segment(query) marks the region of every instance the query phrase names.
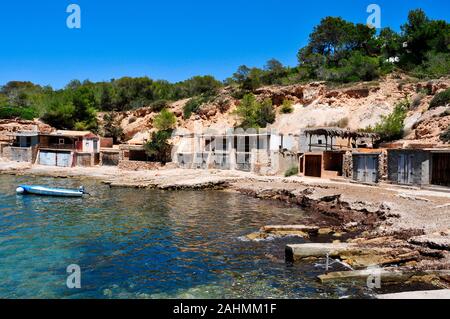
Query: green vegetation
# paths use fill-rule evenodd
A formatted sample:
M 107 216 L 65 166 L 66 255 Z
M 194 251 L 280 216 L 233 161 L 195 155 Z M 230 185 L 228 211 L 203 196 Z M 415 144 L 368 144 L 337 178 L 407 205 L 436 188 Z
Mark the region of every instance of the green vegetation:
M 281 105 L 280 112 L 283 114 L 288 114 L 293 112 L 294 110 L 293 106 L 293 102 L 289 100 L 285 99 L 283 102 L 282 107 Z
M 176 116 L 171 112 L 166 109 L 164 109 L 153 119 L 153 124 L 155 128 L 161 131 L 166 131 L 174 129 L 176 124 Z
M 164 100 L 160 100 L 153 102 L 150 106 L 151 110 L 154 112 L 159 112 L 164 109 L 167 108 L 168 104 L 168 101 Z
M 189 119 L 193 113 L 197 113 L 200 109 L 201 105 L 208 102 L 211 99 L 207 96 L 197 96 L 192 98 L 187 102 L 183 108 L 183 116 L 185 119 Z
M 122 140 L 123 134 L 123 130 L 120 125 L 119 121 L 115 120 L 115 116 L 114 112 L 110 112 L 112 113 L 106 113 L 103 117 L 103 131 L 102 133 L 104 137 L 106 137 L 113 138 L 113 142 L 116 143 Z
M 291 167 L 287 170 L 286 171 L 284 175 L 286 177 L 295 176 L 293 175 L 298 175 L 298 168 L 297 166 L 293 166 Z
M 174 114 L 166 109 L 164 109 L 153 119 L 154 127 L 158 130 L 152 133 L 150 140 L 144 146 L 145 151 L 150 158 L 150 160 L 165 163 L 171 161 L 171 151 L 172 147 L 168 141 L 171 136 L 176 124 L 176 118 Z
M 169 101 L 198 96 L 214 96 L 223 84 L 210 76 L 196 76 L 187 80 L 173 84 L 166 81 L 159 80 L 155 81 L 146 77 L 137 78 L 125 77 L 107 82 L 94 83 L 87 80 L 83 82 L 76 80 L 71 81 L 64 89 L 54 90 L 50 87 L 44 87 L 28 82 L 11 81 L 0 87 L 0 118 L 16 118 L 31 119 L 35 117 L 39 117 L 48 124 L 60 129 L 86 129 L 96 131 L 98 126 L 96 118 L 96 111 L 102 111 L 113 112 L 131 110 L 139 107 L 148 106 L 155 112 L 159 112 L 166 107 Z
M 431 100 L 429 109 L 430 108 L 431 109 L 441 106 L 444 106 L 448 104 L 450 104 L 450 89 L 448 89 L 435 95 L 433 99 Z
M 404 128 L 404 121 L 406 117 L 407 112 L 411 104 L 407 101 L 405 101 L 397 104 L 395 107 L 393 112 L 387 116 L 383 116 L 381 121 L 372 128 L 370 126 L 364 130 L 367 132 L 377 133 L 380 137 L 380 141 L 383 142 L 391 141 L 403 138 Z
M 380 76 L 396 70 L 401 70 L 422 78 L 429 78 L 438 77 L 450 74 L 450 24 L 442 20 L 430 20 L 422 9 L 409 11 L 408 21 L 400 27 L 402 31 L 398 33 L 389 28 L 383 28 L 377 35 L 376 30 L 362 24 L 355 24 L 338 17 L 326 17 L 322 19 L 319 25 L 315 26 L 309 37 L 308 44 L 299 50 L 297 56 L 299 64 L 295 68 L 285 67 L 278 61 L 273 59 L 267 62 L 266 66 L 262 69 L 242 65 L 225 83 L 236 85 L 239 89 L 234 96 L 239 98 L 263 85 L 279 84 L 284 85 L 315 80 L 322 80 L 339 83 L 346 83 L 360 81 L 372 81 Z
M 258 128 L 265 127 L 275 121 L 276 114 L 271 100 L 267 99 L 261 102 L 258 102 L 253 94 L 246 94 L 241 101 L 234 112 L 234 114 L 238 116 L 240 120 L 240 125 L 238 126 L 245 129 L 250 128 Z
M 37 115 L 34 109 L 30 108 L 17 108 L 5 106 L 1 107 L 0 108 L 0 119 L 11 119 L 18 118 L 28 120 L 33 120 Z
M 171 136 L 172 131 L 159 131 L 151 133 L 151 139 L 144 146 L 144 148 L 151 161 L 166 163 L 171 160 L 171 152 L 172 146 L 168 142 Z

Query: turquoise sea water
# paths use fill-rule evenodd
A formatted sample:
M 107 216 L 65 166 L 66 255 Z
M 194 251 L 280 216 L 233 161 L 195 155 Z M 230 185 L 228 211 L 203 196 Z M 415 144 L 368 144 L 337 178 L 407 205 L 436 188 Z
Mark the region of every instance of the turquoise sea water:
M 364 287 L 321 285 L 315 277 L 324 271 L 310 263 L 287 265 L 284 260 L 285 243 L 303 242 L 296 238 L 259 242 L 244 241 L 239 237 L 258 230 L 262 225 L 282 223 L 299 223 L 307 217 L 299 208 L 273 202 L 254 199 L 242 195 L 217 191 L 194 191 L 166 192 L 154 190 L 112 189 L 95 181 L 7 176 L 0 176 L 0 298 L 305 298 L 333 298 L 349 295 L 364 295 Z M 93 196 L 71 199 L 15 195 L 15 186 L 24 183 L 76 188 L 82 183 Z M 81 268 L 81 289 L 69 289 L 66 285 L 66 266 L 77 263 Z

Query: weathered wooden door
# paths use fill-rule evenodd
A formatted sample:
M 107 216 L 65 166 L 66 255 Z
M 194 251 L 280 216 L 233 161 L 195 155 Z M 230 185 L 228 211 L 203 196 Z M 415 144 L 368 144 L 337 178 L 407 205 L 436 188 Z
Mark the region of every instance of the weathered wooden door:
M 378 163 L 377 156 L 373 155 L 368 155 L 370 156 L 365 156 L 364 155 L 366 164 L 365 181 L 368 183 L 376 183 L 378 179 L 377 177 L 378 167 Z
M 376 183 L 378 180 L 378 155 L 358 155 L 354 163 L 355 166 L 354 173 L 355 174 L 354 179 L 361 182 L 366 183 Z
M 321 155 L 309 155 L 305 156 L 305 168 L 304 166 L 305 172 L 305 176 L 317 177 L 321 177 L 322 157 Z
M 357 156 L 356 159 L 355 163 L 356 167 L 356 174 L 355 179 L 356 181 L 365 182 L 365 160 L 364 156 Z
M 400 154 L 398 160 L 398 183 L 401 184 L 413 184 L 413 164 L 414 156 L 411 154 Z
M 446 186 L 450 186 L 450 153 L 443 153 L 441 154 L 433 154 L 432 161 L 432 184 Z

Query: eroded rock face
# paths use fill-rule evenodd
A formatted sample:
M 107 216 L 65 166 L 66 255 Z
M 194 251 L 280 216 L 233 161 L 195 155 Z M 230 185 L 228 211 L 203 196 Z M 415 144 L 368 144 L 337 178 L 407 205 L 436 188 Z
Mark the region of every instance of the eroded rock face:
M 9 141 L 10 139 L 9 134 L 20 131 L 39 131 L 43 133 L 50 133 L 56 129 L 38 120 L 29 121 L 27 120 L 0 119 L 0 141 Z
M 450 127 L 450 115 L 446 116 L 440 116 L 432 117 L 423 121 L 419 123 L 415 129 L 415 139 L 424 140 L 431 140 L 440 143 L 439 138 L 440 134 L 445 130 Z
M 270 99 L 275 106 L 277 113 L 276 121 L 269 127 L 285 134 L 297 134 L 300 129 L 315 126 L 330 126 L 343 125 L 348 128 L 357 130 L 376 125 L 383 117 L 391 113 L 397 103 L 406 99 L 412 103 L 407 115 L 405 140 L 423 140 L 427 143 L 440 143 L 439 136 L 448 126 L 450 121 L 445 117 L 434 116 L 437 110 L 428 110 L 429 104 L 434 95 L 450 86 L 450 80 L 445 78 L 437 80 L 418 82 L 405 76 L 397 77 L 389 76 L 378 81 L 366 82 L 336 86 L 330 86 L 323 82 L 314 82 L 307 84 L 297 84 L 285 86 L 279 86 L 275 85 L 258 88 L 253 92 L 258 100 Z M 188 119 L 183 119 L 183 108 L 189 99 L 180 100 L 169 104 L 167 108 L 177 116 L 177 127 L 193 130 L 195 125 L 200 124 L 205 128 L 210 128 L 222 131 L 237 124 L 239 120 L 233 113 L 240 100 L 233 97 L 235 92 L 231 86 L 222 89 L 214 99 L 200 106 L 199 111 Z M 157 114 L 152 112 L 151 108 L 143 108 L 121 113 L 117 115 L 127 140 L 132 138 L 137 134 L 147 133 L 153 129 L 153 117 Z M 286 99 L 293 103 L 293 112 L 289 114 L 280 114 L 279 108 Z

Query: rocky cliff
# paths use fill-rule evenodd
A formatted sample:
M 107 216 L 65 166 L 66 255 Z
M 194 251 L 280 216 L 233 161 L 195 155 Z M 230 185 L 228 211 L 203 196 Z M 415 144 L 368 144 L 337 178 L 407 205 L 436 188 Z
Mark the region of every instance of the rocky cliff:
M 374 125 L 380 121 L 382 117 L 391 113 L 398 102 L 408 100 L 411 105 L 405 121 L 405 140 L 436 144 L 440 144 L 439 135 L 450 126 L 450 115 L 449 106 L 429 110 L 429 104 L 435 94 L 450 87 L 450 78 L 444 78 L 428 81 L 421 81 L 400 75 L 392 75 L 378 81 L 357 83 L 349 85 L 331 86 L 321 82 L 283 86 L 274 86 L 258 88 L 254 93 L 261 100 L 267 98 L 271 99 L 277 110 L 277 118 L 271 127 L 282 133 L 298 133 L 301 128 L 320 126 L 337 126 L 353 129 L 361 129 Z M 173 102 L 169 107 L 178 118 L 178 126 L 191 130 L 197 125 L 221 131 L 236 124 L 237 119 L 232 113 L 240 101 L 232 97 L 231 88 L 226 88 L 212 101 L 201 106 L 199 111 L 186 120 L 182 116 L 183 106 L 187 103 L 188 99 Z M 152 120 L 155 115 L 148 107 L 117 114 L 127 140 L 135 138 L 140 139 L 147 137 L 152 128 Z M 281 114 L 280 109 L 281 105 L 285 99 L 293 101 L 293 112 L 289 114 Z

